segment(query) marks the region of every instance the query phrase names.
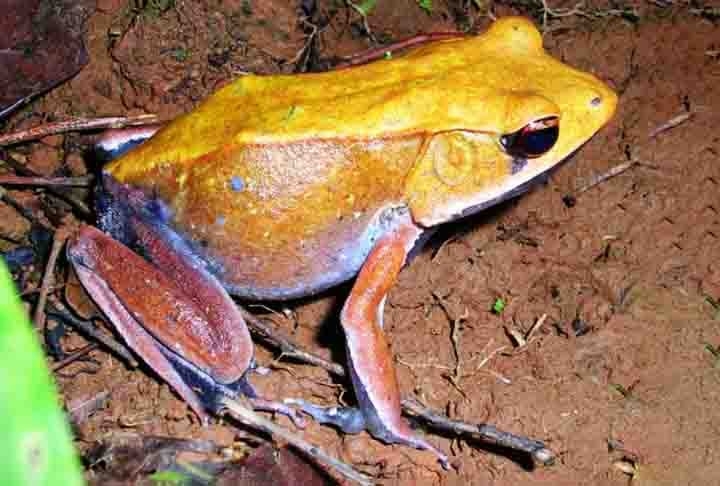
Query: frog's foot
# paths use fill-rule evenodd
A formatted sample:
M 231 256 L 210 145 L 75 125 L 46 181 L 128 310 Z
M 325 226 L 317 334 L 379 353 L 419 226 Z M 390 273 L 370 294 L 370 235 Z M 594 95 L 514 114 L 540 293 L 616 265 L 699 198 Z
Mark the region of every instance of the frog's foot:
M 258 396 L 253 386 L 248 380 L 248 373 L 233 383 L 225 384 L 219 382 L 193 364 L 185 360 L 160 344 L 161 351 L 179 374 L 183 382 L 189 384 L 196 395 L 203 409 L 211 411 L 215 415 L 219 415 L 224 407 L 224 397 L 234 400 L 239 396 L 245 396 L 255 411 L 275 413 L 287 416 L 295 426 L 301 429 L 306 427 L 306 421 L 297 410 L 284 403 L 265 399 Z M 254 371 L 259 368 L 253 360 L 248 371 Z
M 287 416 L 293 423 L 296 427 L 302 429 L 306 427 L 307 423 L 303 417 L 298 412 L 298 411 L 290 407 L 285 403 L 263 399 L 255 397 L 256 398 L 250 398 L 249 401 L 254 410 L 268 412 L 276 413 Z
M 366 419 L 366 415 L 360 408 L 331 406 L 327 407 L 319 406 L 301 399 L 285 399 L 285 403 L 299 407 L 302 411 L 313 417 L 318 423 L 334 426 L 348 434 L 354 434 L 364 431 L 370 433 L 373 437 L 386 443 L 399 443 L 423 450 L 427 450 L 435 454 L 444 469 L 449 469 L 448 458 L 444 453 L 428 442 L 418 437 L 402 422 L 400 427 L 391 430 L 375 419 Z
M 285 404 L 297 406 L 301 410 L 309 415 L 320 424 L 331 425 L 336 427 L 348 434 L 356 434 L 367 429 L 365 418 L 360 409 L 352 407 L 343 407 L 333 406 L 327 407 L 319 406 L 301 399 L 284 399 Z

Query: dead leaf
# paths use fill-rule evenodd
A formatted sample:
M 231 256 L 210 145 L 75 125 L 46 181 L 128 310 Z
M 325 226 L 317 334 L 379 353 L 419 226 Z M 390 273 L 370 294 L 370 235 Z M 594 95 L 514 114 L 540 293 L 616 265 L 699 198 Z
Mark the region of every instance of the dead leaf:
M 0 30 L 3 34 L 0 38 L 0 86 L 4 86 L 0 93 L 0 119 L 35 96 L 46 91 L 74 75 L 88 62 L 88 56 L 84 46 L 82 37 L 84 30 L 85 21 L 94 8 L 94 2 L 67 0 L 56 1 L 44 0 L 6 0 L 2 5 L 3 13 L 0 17 Z
M 294 486 L 298 485 L 315 486 L 328 486 L 336 483 L 315 466 L 308 462 L 288 448 L 276 449 L 269 445 L 265 445 L 258 448 L 244 461 L 237 466 L 227 469 L 220 475 L 216 484 L 220 486 L 238 485 L 243 486 L 264 486 L 270 484 L 278 486 Z

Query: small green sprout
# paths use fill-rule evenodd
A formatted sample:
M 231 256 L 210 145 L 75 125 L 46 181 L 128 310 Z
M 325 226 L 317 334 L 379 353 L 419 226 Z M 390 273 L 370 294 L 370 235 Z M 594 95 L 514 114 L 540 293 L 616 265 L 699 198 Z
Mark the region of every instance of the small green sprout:
M 354 9 L 363 17 L 367 17 L 370 13 L 376 6 L 378 0 L 366 0 L 359 3 L 355 3 L 350 1 L 346 2 Z
M 431 14 L 433 10 L 432 0 L 417 0 L 417 3 L 420 8 L 426 12 L 426 13 Z
M 712 297 L 707 295 L 705 295 L 705 301 L 714 309 L 715 313 L 713 318 L 716 319 L 720 319 L 720 302 Z
M 164 470 L 153 473 L 149 478 L 155 486 L 180 486 L 184 484 L 188 483 L 189 478 L 185 475 L 176 471 L 172 471 Z
M 502 314 L 506 306 L 506 303 L 504 299 L 500 298 L 496 298 L 496 299 L 493 304 L 492 308 L 492 312 L 498 315 Z
M 297 108 L 296 105 L 292 105 L 289 109 L 286 115 L 285 120 L 285 121 L 289 121 L 293 116 Z
M 183 47 L 178 47 L 174 49 L 170 53 L 173 58 L 174 59 L 179 62 L 183 62 L 187 60 L 190 56 L 190 52 L 187 48 Z
M 614 383 L 616 384 L 610 384 L 609 387 L 611 390 L 616 392 L 623 396 L 624 398 L 628 398 L 630 395 L 630 391 L 622 385 L 620 384 Z
M 714 367 L 716 368 L 720 368 L 720 347 L 716 347 L 709 343 L 705 343 L 704 345 L 704 349 L 711 354 L 714 360 Z

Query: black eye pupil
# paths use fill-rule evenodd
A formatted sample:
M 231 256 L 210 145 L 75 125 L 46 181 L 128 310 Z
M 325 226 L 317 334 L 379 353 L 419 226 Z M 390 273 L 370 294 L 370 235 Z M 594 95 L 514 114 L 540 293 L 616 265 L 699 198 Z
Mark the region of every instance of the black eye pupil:
M 516 132 L 502 136 L 500 140 L 507 153 L 516 157 L 533 158 L 541 156 L 550 150 L 556 144 L 559 134 L 559 119 L 555 116 L 533 121 Z

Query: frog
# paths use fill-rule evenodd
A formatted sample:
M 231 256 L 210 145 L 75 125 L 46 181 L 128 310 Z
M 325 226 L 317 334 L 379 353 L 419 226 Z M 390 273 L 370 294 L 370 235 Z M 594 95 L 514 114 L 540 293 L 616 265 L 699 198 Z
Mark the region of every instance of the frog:
M 315 419 L 353 434 L 365 430 L 378 440 L 430 451 L 446 466 L 447 455 L 411 428 L 401 414 L 401 394 L 383 324 L 384 305 L 402 269 L 440 225 L 473 215 L 526 191 L 589 140 L 612 119 L 618 99 L 613 90 L 593 74 L 573 68 L 545 52 L 540 31 L 524 17 L 498 18 L 482 35 L 447 37 L 377 61 L 328 72 L 287 75 L 246 75 L 226 84 L 189 112 L 159 128 L 141 129 L 125 139 L 113 132 L 99 145 L 107 151 L 123 153 L 104 167 L 97 201 L 99 228 L 84 227 L 68 248 L 68 257 L 86 289 L 126 341 L 204 420 L 217 403 L 214 397 L 239 393 L 255 396 L 247 376 L 255 366 L 252 339 L 231 295 L 244 301 L 288 301 L 317 295 L 345 282 L 354 281 L 339 315 L 357 407 L 321 407 L 299 400 L 292 402 Z M 140 249 L 140 257 L 125 245 Z

